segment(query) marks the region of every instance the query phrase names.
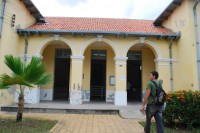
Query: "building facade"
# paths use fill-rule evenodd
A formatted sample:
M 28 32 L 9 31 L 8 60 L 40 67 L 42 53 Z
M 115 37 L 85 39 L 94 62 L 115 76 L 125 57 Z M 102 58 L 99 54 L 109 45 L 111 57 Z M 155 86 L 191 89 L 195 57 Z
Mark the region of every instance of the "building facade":
M 11 54 L 18 56 L 27 62 L 33 56 L 41 57 L 46 66 L 48 72 L 52 74 L 53 78 L 52 82 L 44 86 L 36 86 L 30 90 L 28 88 L 25 93 L 25 102 L 30 103 L 37 103 L 42 100 L 46 100 L 50 101 L 55 100 L 69 101 L 69 104 L 82 104 L 83 101 L 88 102 L 93 101 L 112 102 L 116 105 L 127 105 L 127 102 L 142 101 L 143 96 L 150 72 L 156 69 L 159 73 L 161 78 L 164 82 L 163 86 L 166 91 L 171 91 L 183 89 L 189 90 L 199 90 L 197 54 L 197 49 L 194 22 L 194 10 L 195 0 L 174 0 L 163 12 L 157 19 L 152 21 L 148 20 L 117 19 L 107 18 L 79 18 L 57 17 L 43 17 L 31 1 L 32 0 L 10 1 L 1 0 L 2 12 L 5 6 L 2 22 L 2 27 L 0 43 L 0 73 L 9 72 L 3 63 L 4 55 Z M 18 89 L 14 86 L 8 90 L 0 90 L 1 100 L 1 105 L 17 102 L 17 93 Z M 200 18 L 197 13 L 198 20 Z M 197 12 L 199 10 L 197 5 Z

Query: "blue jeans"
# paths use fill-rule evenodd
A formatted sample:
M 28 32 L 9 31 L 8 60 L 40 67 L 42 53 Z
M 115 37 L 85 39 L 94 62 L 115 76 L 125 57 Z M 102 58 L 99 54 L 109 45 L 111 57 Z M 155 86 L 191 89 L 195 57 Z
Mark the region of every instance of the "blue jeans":
M 158 106 L 151 104 L 147 104 L 146 111 L 146 124 L 144 129 L 145 133 L 150 133 L 151 119 L 153 117 L 153 115 L 156 121 L 157 133 L 164 133 L 164 129 L 162 117 L 162 106 Z

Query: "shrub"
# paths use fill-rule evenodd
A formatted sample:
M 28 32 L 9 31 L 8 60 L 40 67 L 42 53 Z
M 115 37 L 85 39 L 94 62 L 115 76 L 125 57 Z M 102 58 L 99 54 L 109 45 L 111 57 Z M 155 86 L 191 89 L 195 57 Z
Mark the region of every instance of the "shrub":
M 175 125 L 184 126 L 188 128 L 194 128 L 192 127 L 199 128 L 200 126 L 200 91 L 194 91 L 188 90 L 190 91 L 182 90 L 181 91 L 177 91 L 168 93 L 167 95 L 167 99 L 166 103 L 167 103 L 166 109 L 164 115 L 164 120 L 167 124 L 171 124 Z

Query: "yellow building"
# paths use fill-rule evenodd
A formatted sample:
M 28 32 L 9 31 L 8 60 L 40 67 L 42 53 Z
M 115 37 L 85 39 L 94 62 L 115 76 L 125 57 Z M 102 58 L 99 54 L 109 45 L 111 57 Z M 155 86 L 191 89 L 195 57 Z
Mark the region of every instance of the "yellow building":
M 41 100 L 60 100 L 69 101 L 70 104 L 82 104 L 83 101 L 95 101 L 112 102 L 116 105 L 127 105 L 127 102 L 138 101 L 142 101 L 143 96 L 150 72 L 156 69 L 159 73 L 161 78 L 164 82 L 163 86 L 166 91 L 171 91 L 183 89 L 199 90 L 199 73 L 197 61 L 200 60 L 197 58 L 198 38 L 194 35 L 198 34 L 199 28 L 195 33 L 194 20 L 195 16 L 194 13 L 196 5 L 199 12 L 199 8 L 195 0 L 174 0 L 163 12 L 157 19 L 152 21 L 148 20 L 121 19 L 103 18 L 43 17 L 41 14 L 30 0 L 1 0 L 1 11 L 0 26 L 2 26 L 0 32 L 1 36 L 0 41 L 0 74 L 9 71 L 3 62 L 4 55 L 11 54 L 21 57 L 24 61 L 28 61 L 32 56 L 36 56 L 41 57 L 46 65 L 47 71 L 53 75 L 53 82 L 45 86 L 36 87 L 30 90 L 28 88 L 25 93 L 25 102 L 30 103 L 37 103 Z M 14 87 L 8 90 L 0 90 L 0 105 L 9 104 L 13 102 L 17 102 L 17 94 Z M 200 16 L 197 14 L 198 21 Z

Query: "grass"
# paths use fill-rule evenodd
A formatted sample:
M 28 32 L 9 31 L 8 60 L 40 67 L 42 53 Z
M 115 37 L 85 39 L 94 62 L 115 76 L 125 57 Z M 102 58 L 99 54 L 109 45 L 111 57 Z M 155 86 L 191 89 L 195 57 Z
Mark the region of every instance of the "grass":
M 164 127 L 164 132 L 167 133 L 193 133 L 193 132 L 185 129 L 181 129 L 180 127 L 180 129 L 176 129 L 167 127 Z M 156 126 L 155 122 L 152 122 L 151 127 L 151 133 L 156 133 Z M 144 127 L 145 126 L 145 122 L 140 122 L 138 123 Z M 197 131 L 193 131 L 196 133 L 200 133 L 198 130 Z
M 50 131 L 55 125 L 57 122 L 58 121 L 47 120 L 43 120 L 28 118 L 23 118 L 23 121 L 21 122 L 15 122 L 17 121 L 13 118 L 0 118 L 0 133 L 46 133 Z

